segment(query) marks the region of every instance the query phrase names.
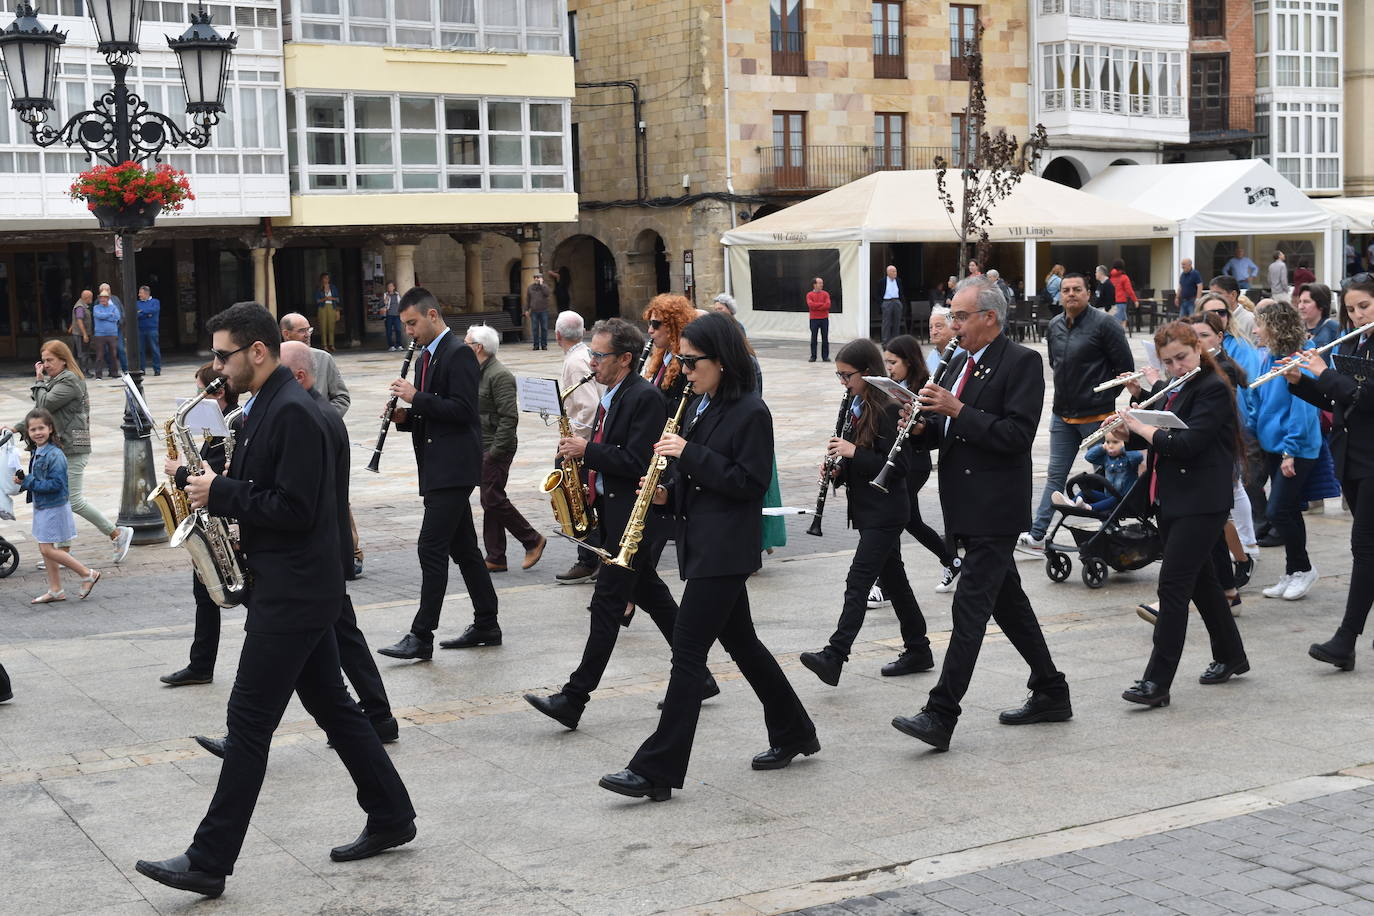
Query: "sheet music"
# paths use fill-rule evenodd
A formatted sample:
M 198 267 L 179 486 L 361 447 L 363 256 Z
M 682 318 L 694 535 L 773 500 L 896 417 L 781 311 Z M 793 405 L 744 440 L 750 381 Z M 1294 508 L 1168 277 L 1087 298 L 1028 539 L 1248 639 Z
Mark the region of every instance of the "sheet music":
M 1188 429 L 1186 422 L 1170 411 L 1164 410 L 1134 409 L 1130 411 L 1131 415 L 1144 423 L 1158 428 L 1171 429 Z
M 891 399 L 904 406 L 915 402 L 917 394 L 908 390 L 898 382 L 886 377 L 870 376 L 863 376 L 864 380 L 887 395 Z
M 1163 371 L 1163 367 L 1158 355 L 1156 345 L 1150 340 L 1141 340 L 1141 344 L 1148 362 L 1150 366 L 1159 371 Z
M 537 413 L 544 415 L 558 415 L 561 411 L 561 402 L 558 381 L 552 378 L 517 377 L 517 387 L 521 411 Z
M 231 434 L 217 402 L 208 398 L 199 403 L 190 411 L 185 420 L 185 425 L 187 429 L 199 434 L 221 437 L 225 437 Z M 190 399 L 180 397 L 177 401 L 178 410 Z
M 156 423 L 141 393 L 135 385 L 131 373 L 124 373 L 119 379 L 126 388 L 127 393 L 131 396 L 151 425 Z

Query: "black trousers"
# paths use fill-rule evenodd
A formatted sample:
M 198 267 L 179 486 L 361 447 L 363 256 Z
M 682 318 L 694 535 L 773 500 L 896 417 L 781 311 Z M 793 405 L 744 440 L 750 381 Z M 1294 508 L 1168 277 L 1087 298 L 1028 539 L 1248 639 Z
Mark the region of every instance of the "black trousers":
M 859 528 L 859 542 L 846 578 L 842 611 L 836 628 L 828 644 L 843 660 L 848 660 L 854 642 L 865 620 L 867 596 L 875 581 L 882 589 L 898 619 L 905 649 L 910 650 L 928 648 L 927 625 L 905 572 L 900 545 L 901 528 Z
M 417 544 L 417 549 L 422 575 L 420 605 L 410 631 L 424 641 L 431 642 L 439 622 L 443 600 L 448 584 L 448 564 L 450 559 L 458 566 L 474 609 L 474 625 L 483 629 L 499 627 L 497 597 L 478 542 L 469 500 L 472 486 L 433 490 L 424 496 L 425 511 Z
M 810 357 L 813 361 L 817 355 L 817 337 L 819 333 L 821 341 L 821 354 L 823 359 L 829 360 L 829 345 L 828 341 L 829 317 L 821 319 L 809 318 L 810 340 Z
M 932 470 L 929 454 L 921 451 L 913 461 L 913 466 L 906 480 L 909 498 L 909 519 L 905 530 L 915 538 L 917 542 L 935 556 L 943 568 L 951 566 L 955 555 L 947 539 L 934 531 L 921 517 L 919 501 L 919 493 L 929 478 Z
M 341 615 L 335 623 L 334 628 L 342 670 L 356 693 L 360 707 L 369 720 L 376 722 L 392 718 L 389 702 L 375 658 L 358 626 L 355 611 L 350 597 L 345 594 Z
M 1286 477 L 1281 473 L 1282 455 L 1274 453 L 1265 453 L 1270 482 L 1270 493 L 1266 512 L 1271 525 L 1284 540 L 1286 574 L 1310 570 L 1312 566 L 1308 555 L 1305 523 L 1301 508 L 1307 481 L 1316 465 L 1316 459 L 1294 458 L 1294 477 Z
M 220 637 L 222 609 L 211 599 L 207 590 L 194 572 L 192 589 L 196 608 L 194 635 L 189 654 L 188 669 L 198 675 L 209 677 L 213 676 Z
M 938 682 L 931 692 L 927 709 L 952 726 L 962 711 L 959 702 L 967 691 L 990 619 L 994 620 L 1028 665 L 1031 672 L 1026 686 L 1033 692 L 1068 697 L 1066 678 L 1055 667 L 1034 611 L 1022 588 L 1014 557 L 1015 536 L 980 537 L 960 537 L 964 545 L 963 570 L 955 590 L 952 607 L 953 629 Z
M 669 590 L 654 568 L 653 557 L 642 551 L 637 553 L 631 571 L 607 563 L 602 566 L 589 607 L 589 631 L 581 662 L 562 689 L 562 693 L 581 706 L 585 706 L 604 673 L 618 638 L 627 603 L 632 602 L 649 615 L 671 648 L 678 607 Z
M 368 830 L 383 831 L 400 827 L 416 816 L 407 791 L 371 724 L 344 688 L 335 633 L 332 628 L 289 634 L 247 633 L 241 653 L 237 675 L 228 703 L 228 736 L 219 781 L 207 812 L 186 852 L 195 868 L 217 874 L 231 874 L 244 840 L 265 774 L 270 740 L 293 693 L 328 736 L 357 787 L 357 800 L 366 813 Z
M 600 555 L 581 545 L 577 545 L 577 563 L 590 569 L 596 570 L 601 566 L 602 562 Z M 604 535 L 602 529 L 598 526 L 590 531 L 584 540 L 591 546 L 603 547 Z
M 1211 552 L 1211 563 L 1218 582 L 1224 592 L 1235 590 L 1235 571 L 1229 545 L 1226 538 L 1223 524 L 1223 532 L 1214 545 Z
M 674 629 L 671 673 L 658 728 L 639 748 L 627 767 L 657 786 L 683 787 L 702 702 L 702 691 L 708 675 L 706 660 L 710 645 L 718 638 L 762 702 L 770 746 L 777 747 L 806 741 L 815 734 L 815 727 L 773 655 L 759 640 L 751 618 L 746 585 L 748 575 L 688 579 Z
M 1229 511 L 1159 521 L 1159 525 L 1164 544 L 1158 580 L 1158 616 L 1153 635 L 1154 647 L 1143 678 L 1153 681 L 1167 692 L 1175 676 L 1185 642 L 1190 601 L 1196 606 L 1209 634 L 1213 660 L 1233 663 L 1245 656 L 1243 643 L 1213 565 L 1212 552 L 1218 538 L 1222 538 Z
M 1346 607 L 1341 627 L 1357 635 L 1362 632 L 1374 601 L 1374 478 L 1352 479 L 1342 480 L 1342 488 L 1353 517 L 1351 532 L 1352 569 Z

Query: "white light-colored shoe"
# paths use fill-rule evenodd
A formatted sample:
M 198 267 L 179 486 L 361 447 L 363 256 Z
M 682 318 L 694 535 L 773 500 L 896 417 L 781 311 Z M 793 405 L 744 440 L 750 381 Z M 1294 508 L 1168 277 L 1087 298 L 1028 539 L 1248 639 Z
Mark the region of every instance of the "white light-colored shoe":
M 870 590 L 867 599 L 867 608 L 874 609 L 889 603 L 880 587 L 875 584 Z
M 1318 572 L 1314 568 L 1291 575 L 1291 581 L 1281 597 L 1287 600 L 1297 600 L 1305 596 L 1318 579 Z
M 935 590 L 938 593 L 947 593 L 954 590 L 954 581 L 958 576 L 962 569 L 962 560 L 956 556 L 953 561 L 952 566 L 944 568 L 941 581 L 936 585 Z
M 1289 574 L 1284 574 L 1275 584 L 1262 590 L 1262 594 L 1268 598 L 1283 598 L 1294 577 Z
M 134 532 L 131 527 L 121 526 L 116 529 L 117 536 L 113 540 L 113 559 L 116 564 L 120 563 L 128 553 L 131 545 Z
M 1064 492 L 1056 491 L 1051 494 L 1051 501 L 1053 505 L 1064 507 L 1071 507 L 1075 505 L 1074 500 L 1070 499 Z
M 1016 549 L 1038 554 L 1043 554 L 1046 540 L 1044 537 L 1036 538 L 1029 532 L 1023 532 L 1017 539 Z

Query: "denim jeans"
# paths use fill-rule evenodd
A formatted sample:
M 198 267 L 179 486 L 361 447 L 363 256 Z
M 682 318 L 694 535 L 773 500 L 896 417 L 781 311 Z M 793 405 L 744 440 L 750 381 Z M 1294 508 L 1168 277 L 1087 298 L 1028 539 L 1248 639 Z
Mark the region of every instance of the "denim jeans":
M 161 374 L 161 359 L 159 333 L 156 329 L 149 331 L 139 330 L 139 361 L 141 370 L 146 370 L 147 361 L 146 356 L 150 348 L 152 367 L 155 374 Z
M 389 348 L 395 347 L 400 348 L 404 346 L 401 321 L 398 315 L 385 315 L 384 321 L 386 344 Z
M 548 316 L 548 311 L 534 311 L 530 312 L 531 331 L 533 342 L 533 348 L 542 350 L 547 348 Z
M 1063 490 L 1069 471 L 1077 457 L 1081 442 L 1100 426 L 1096 423 L 1069 424 L 1057 416 L 1053 416 L 1050 425 L 1050 442 L 1047 478 L 1040 502 L 1031 526 L 1031 534 L 1037 538 L 1044 538 L 1053 512 L 1052 493 Z
M 1179 314 L 1180 318 L 1190 316 L 1193 312 L 1196 300 L 1195 298 L 1186 298 L 1180 300 L 1180 310 Z
M 828 335 L 829 321 L 828 317 L 820 319 L 809 318 L 810 342 L 810 359 L 815 360 L 817 356 L 817 337 L 819 333 L 821 344 L 821 356 L 823 360 L 829 361 L 829 350 Z

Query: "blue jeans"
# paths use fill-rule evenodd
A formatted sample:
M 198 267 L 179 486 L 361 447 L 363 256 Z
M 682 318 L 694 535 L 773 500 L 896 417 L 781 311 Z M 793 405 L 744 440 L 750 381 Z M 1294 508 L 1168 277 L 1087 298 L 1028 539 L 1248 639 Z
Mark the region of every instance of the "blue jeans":
M 828 333 L 829 321 L 828 317 L 820 319 L 809 318 L 810 342 L 810 359 L 814 361 L 817 355 L 817 337 L 819 333 L 821 344 L 821 355 L 824 360 L 829 361 L 829 352 Z
M 398 315 L 385 315 L 384 322 L 386 341 L 388 348 L 396 347 L 399 348 L 403 346 L 403 334 L 401 321 Z
M 1080 445 L 1084 439 L 1095 431 L 1100 424 L 1094 423 L 1071 424 L 1054 415 L 1050 424 L 1050 443 L 1047 479 L 1037 511 L 1031 525 L 1031 534 L 1037 539 L 1045 537 L 1053 511 L 1052 494 L 1063 490 L 1069 471 L 1078 455 Z
M 533 342 L 533 349 L 547 349 L 548 311 L 533 311 L 530 313 L 531 331 Z
M 1180 318 L 1188 316 L 1192 314 L 1195 306 L 1195 298 L 1180 299 L 1180 310 L 1179 314 Z
M 153 370 L 156 375 L 161 373 L 161 360 L 159 334 L 158 330 L 147 330 L 139 329 L 139 357 L 140 369 L 146 369 L 146 355 L 150 347 L 151 349 Z
M 129 366 L 126 352 L 125 339 L 121 327 L 118 334 L 117 341 L 117 356 L 122 372 L 127 373 L 129 370 Z

